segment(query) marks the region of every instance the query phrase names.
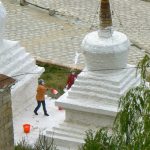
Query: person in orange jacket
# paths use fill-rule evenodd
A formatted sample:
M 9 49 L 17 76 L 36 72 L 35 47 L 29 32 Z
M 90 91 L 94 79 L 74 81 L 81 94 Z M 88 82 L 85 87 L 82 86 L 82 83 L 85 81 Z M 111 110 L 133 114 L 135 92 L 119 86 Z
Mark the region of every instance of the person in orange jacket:
M 38 81 L 38 85 L 39 84 L 37 88 L 37 92 L 36 96 L 37 104 L 36 108 L 34 110 L 35 115 L 38 115 L 37 111 L 38 111 L 42 103 L 44 114 L 45 116 L 49 116 L 48 112 L 47 114 L 45 99 L 45 94 L 48 89 L 45 85 L 45 83 L 43 79 L 41 79 Z

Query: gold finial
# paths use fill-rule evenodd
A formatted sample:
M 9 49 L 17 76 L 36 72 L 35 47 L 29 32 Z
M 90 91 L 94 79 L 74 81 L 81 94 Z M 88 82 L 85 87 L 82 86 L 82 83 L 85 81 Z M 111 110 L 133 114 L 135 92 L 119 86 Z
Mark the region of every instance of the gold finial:
M 109 0 L 101 0 L 100 12 L 99 16 L 100 24 L 100 29 L 102 30 L 108 27 L 111 27 L 112 25 L 112 20 L 110 6 Z

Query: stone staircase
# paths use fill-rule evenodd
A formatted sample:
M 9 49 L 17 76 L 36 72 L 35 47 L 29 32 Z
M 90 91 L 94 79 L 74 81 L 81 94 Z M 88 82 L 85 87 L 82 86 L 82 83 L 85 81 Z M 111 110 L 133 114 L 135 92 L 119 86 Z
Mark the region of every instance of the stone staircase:
M 31 99 L 35 96 L 37 84 L 37 81 L 39 77 L 44 70 L 43 68 L 37 66 L 35 61 L 29 53 L 27 53 L 24 47 L 21 47 L 18 41 L 13 41 L 3 40 L 3 45 L 1 46 L 0 57 L 0 73 L 5 75 L 10 76 L 15 79 L 16 79 L 16 82 L 14 86 L 13 85 L 11 90 L 12 94 L 12 98 L 13 114 L 15 116 L 21 112 L 22 108 L 23 108 L 31 104 Z
M 64 108 L 66 112 L 66 117 L 64 122 L 57 127 L 54 127 L 53 130 L 47 130 L 46 135 L 48 137 L 53 134 L 55 142 L 59 145 L 64 147 L 67 145 L 71 150 L 73 149 L 77 150 L 79 145 L 80 147 L 84 142 L 85 132 L 89 129 L 98 129 L 101 127 L 106 127 L 111 128 L 115 117 L 118 111 L 118 106 L 119 98 L 124 94 L 131 88 L 140 84 L 140 75 L 136 75 L 136 69 L 132 66 L 128 65 L 126 69 L 124 69 L 114 72 L 109 73 L 105 72 L 106 73 L 96 72 L 92 72 L 84 70 L 78 76 L 74 84 L 71 89 L 70 89 L 55 102 L 55 105 L 60 106 Z
M 86 76 L 85 73 L 81 73 L 78 77 L 71 89 L 68 93 L 68 95 L 67 99 L 71 99 L 76 102 L 79 99 L 83 99 L 84 101 L 84 103 L 89 100 L 95 100 L 95 102 L 98 101 L 101 105 L 105 104 L 107 105 L 108 104 L 116 107 L 118 104 L 118 99 L 125 93 L 126 93 L 129 88 L 138 85 L 140 82 L 140 76 L 139 74 L 136 78 L 136 72 L 135 68 L 130 68 L 126 71 L 121 71 L 121 74 L 124 74 L 122 78 L 119 73 L 115 75 L 113 75 L 113 74 L 108 76 L 106 75 L 101 76 L 101 77 L 89 75 L 89 73 L 88 72 Z
M 47 130 L 46 132 L 46 136 L 50 138 L 50 139 L 53 138 L 55 139 L 56 146 L 57 145 L 64 147 L 68 150 L 71 149 L 69 150 L 74 150 L 78 149 L 78 146 L 77 145 L 81 146 L 84 142 L 85 134 L 86 136 L 86 131 L 90 130 L 88 129 L 93 129 L 94 131 L 94 128 L 90 126 L 86 126 L 86 128 L 84 124 L 76 124 L 68 122 L 64 122 L 60 124 L 59 125 L 58 127 L 54 127 L 53 130 Z M 67 142 L 67 146 L 66 144 Z

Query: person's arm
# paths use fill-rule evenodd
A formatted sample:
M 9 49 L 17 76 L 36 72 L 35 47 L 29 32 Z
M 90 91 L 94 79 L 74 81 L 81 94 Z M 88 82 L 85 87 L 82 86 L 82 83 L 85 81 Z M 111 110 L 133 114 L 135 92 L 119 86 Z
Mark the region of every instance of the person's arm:
M 46 86 L 44 87 L 48 90 L 52 90 L 52 88 L 48 86 Z
M 70 84 L 70 79 L 71 81 L 70 77 L 71 79 L 71 73 L 68 77 L 67 81 L 67 85 Z

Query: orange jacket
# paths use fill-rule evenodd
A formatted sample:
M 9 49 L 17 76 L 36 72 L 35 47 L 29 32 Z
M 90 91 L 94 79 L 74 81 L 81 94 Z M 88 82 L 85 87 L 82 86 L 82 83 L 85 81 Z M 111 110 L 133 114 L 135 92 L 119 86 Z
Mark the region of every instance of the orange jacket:
M 36 100 L 39 101 L 44 101 L 45 99 L 45 94 L 47 90 L 47 88 L 46 87 L 42 85 L 38 85 L 37 89 Z

